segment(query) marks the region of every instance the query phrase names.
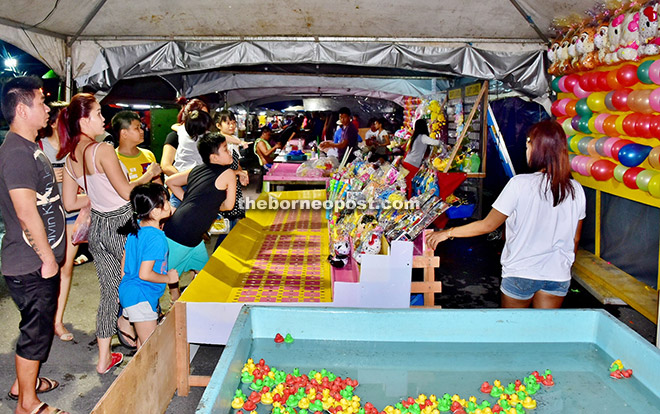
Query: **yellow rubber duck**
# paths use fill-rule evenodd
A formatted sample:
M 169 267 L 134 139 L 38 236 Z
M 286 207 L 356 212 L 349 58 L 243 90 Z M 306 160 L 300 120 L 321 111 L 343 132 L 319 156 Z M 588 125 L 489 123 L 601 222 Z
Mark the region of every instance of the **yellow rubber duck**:
M 308 409 L 310 404 L 310 402 L 308 398 L 303 397 L 298 403 L 298 407 L 302 409 Z
M 522 402 L 523 407 L 527 409 L 535 409 L 537 405 L 536 400 L 532 399 L 531 397 L 527 396 Z
M 261 403 L 264 404 L 269 405 L 273 403 L 273 397 L 271 392 L 267 392 L 261 395 Z
M 233 399 L 231 405 L 233 409 L 240 409 L 242 408 L 244 403 L 243 399 L 237 397 Z
M 497 388 L 501 387 L 501 383 L 500 380 L 496 380 L 493 382 L 493 386 L 495 387 L 499 387 Z
M 509 400 L 510 404 L 514 406 L 520 402 L 521 402 L 517 394 L 512 394 L 509 396 Z

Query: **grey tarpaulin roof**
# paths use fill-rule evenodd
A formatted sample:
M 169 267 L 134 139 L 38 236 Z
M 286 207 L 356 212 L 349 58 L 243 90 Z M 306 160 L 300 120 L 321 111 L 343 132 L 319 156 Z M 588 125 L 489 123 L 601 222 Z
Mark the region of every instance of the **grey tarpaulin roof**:
M 439 73 L 498 79 L 527 94 L 540 95 L 547 89 L 541 54 L 545 47 L 542 37 L 552 35 L 548 29 L 553 17 L 582 11 L 593 6 L 593 0 L 415 0 L 388 1 L 376 0 L 287 0 L 226 0 L 219 2 L 204 0 L 110 0 L 57 0 L 47 1 L 16 0 L 5 3 L 0 10 L 0 38 L 39 58 L 61 75 L 66 74 L 66 55 L 71 57 L 71 74 L 80 83 L 108 89 L 121 78 L 210 70 L 230 64 L 235 65 L 290 62 L 316 64 L 371 65 L 383 67 L 409 68 Z

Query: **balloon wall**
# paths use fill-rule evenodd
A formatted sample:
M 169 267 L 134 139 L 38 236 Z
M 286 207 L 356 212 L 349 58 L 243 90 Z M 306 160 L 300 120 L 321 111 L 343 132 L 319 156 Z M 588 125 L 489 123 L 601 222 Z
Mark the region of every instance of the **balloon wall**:
M 589 72 L 567 74 L 553 78 L 552 88 L 559 96 L 550 109 L 566 133 L 572 170 L 579 175 L 573 175 L 584 184 L 599 189 L 607 189 L 616 194 L 620 190 L 642 192 L 660 201 L 660 56 L 654 56 L 640 62 L 625 62 L 617 66 L 601 67 Z M 660 205 L 651 200 L 650 204 Z

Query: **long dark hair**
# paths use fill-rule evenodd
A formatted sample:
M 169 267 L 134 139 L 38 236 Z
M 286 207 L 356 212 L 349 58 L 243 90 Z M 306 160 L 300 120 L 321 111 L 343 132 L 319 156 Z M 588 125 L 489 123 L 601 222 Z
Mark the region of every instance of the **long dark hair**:
M 38 135 L 40 139 L 46 138 L 52 136 L 54 131 L 53 127 L 58 119 L 60 111 L 68 105 L 68 102 L 58 101 L 54 101 L 47 104 L 50 108 L 49 117 L 46 127 L 39 130 Z
M 162 208 L 169 198 L 169 194 L 163 185 L 155 183 L 149 183 L 133 188 L 130 194 L 130 202 L 133 209 L 132 217 L 123 225 L 118 228 L 117 232 L 122 235 L 137 234 L 140 228 L 139 224 L 139 220 L 148 219 L 153 208 Z
M 429 132 L 427 122 L 425 119 L 419 119 L 415 122 L 414 126 L 414 130 L 409 143 L 409 150 L 412 149 L 414 142 L 419 135 L 429 135 Z
M 563 129 L 557 122 L 548 120 L 537 123 L 531 127 L 528 135 L 528 139 L 531 146 L 531 151 L 528 164 L 533 171 L 540 171 L 544 174 L 545 182 L 545 190 L 550 189 L 553 197 L 553 207 L 564 201 L 570 195 L 573 199 L 575 196 L 575 190 L 571 182 L 570 165 L 568 157 L 567 141 Z
M 186 131 L 193 141 L 197 141 L 198 138 L 210 130 L 213 126 L 213 121 L 211 117 L 207 112 L 200 110 L 195 110 L 190 113 L 185 121 L 184 126 Z
M 58 119 L 58 133 L 60 141 L 60 149 L 56 157 L 59 159 L 70 153 L 72 161 L 77 161 L 75 157 L 75 149 L 80 140 L 82 133 L 79 122 L 81 118 L 88 118 L 91 113 L 92 105 L 97 102 L 94 96 L 88 93 L 80 93 L 73 96 L 69 105 L 61 110 Z

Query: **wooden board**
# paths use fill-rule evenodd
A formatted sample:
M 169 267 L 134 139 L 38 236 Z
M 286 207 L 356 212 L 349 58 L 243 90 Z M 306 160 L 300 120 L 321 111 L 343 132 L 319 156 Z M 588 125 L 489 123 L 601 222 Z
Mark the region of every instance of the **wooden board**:
M 573 268 L 576 273 L 581 274 L 584 280 L 601 289 L 605 289 L 610 291 L 627 304 L 656 324 L 658 320 L 658 292 L 642 282 L 618 268 L 602 259 L 584 250 L 579 250 L 576 256 L 576 260 Z
M 93 414 L 142 413 L 165 413 L 177 386 L 175 342 L 175 322 L 174 313 L 170 312 L 156 329 L 140 350 L 138 350 L 92 411 Z

